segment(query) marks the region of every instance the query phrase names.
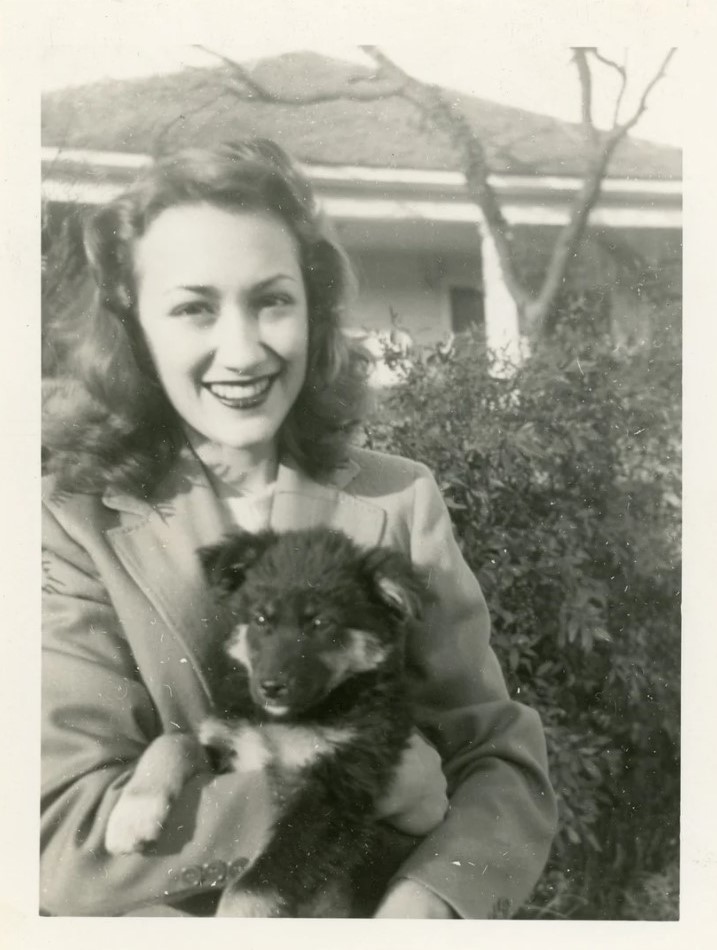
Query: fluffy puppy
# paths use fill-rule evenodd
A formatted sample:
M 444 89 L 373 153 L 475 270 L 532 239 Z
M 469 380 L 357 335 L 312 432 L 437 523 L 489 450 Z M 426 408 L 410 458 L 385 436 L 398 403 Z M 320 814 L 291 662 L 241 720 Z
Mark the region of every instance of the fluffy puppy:
M 228 884 L 218 912 L 228 916 L 352 916 L 355 912 L 354 897 L 373 866 L 380 867 L 381 829 L 375 817 L 375 802 L 386 790 L 413 728 L 404 670 L 405 634 L 421 615 L 426 584 L 402 555 L 384 548 L 361 549 L 342 533 L 325 527 L 286 533 L 237 534 L 200 553 L 209 581 L 232 616 L 232 630 L 223 646 L 223 660 L 212 664 L 217 716 L 202 723 L 198 739 L 218 770 L 263 769 L 269 779 L 277 815 L 265 841 L 239 879 Z M 204 764 L 189 736 L 162 736 L 149 746 L 111 816 L 106 842 L 110 852 L 131 850 L 157 837 L 168 808 L 187 777 Z

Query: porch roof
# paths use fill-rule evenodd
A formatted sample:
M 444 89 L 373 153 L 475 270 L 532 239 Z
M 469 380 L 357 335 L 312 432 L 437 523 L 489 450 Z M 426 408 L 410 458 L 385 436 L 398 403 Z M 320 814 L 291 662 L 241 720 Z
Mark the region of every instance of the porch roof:
M 326 213 L 336 221 L 361 223 L 351 230 L 360 241 L 361 225 L 369 226 L 372 241 L 377 238 L 381 222 L 390 222 L 394 238 L 396 225 L 402 222 L 407 226 L 406 239 L 410 241 L 421 236 L 410 231 L 413 223 L 432 227 L 440 245 L 452 242 L 447 226 L 453 226 L 453 239 L 463 243 L 459 227 L 481 223 L 480 210 L 467 198 L 464 174 L 454 171 L 303 164 L 303 169 L 312 182 Z M 48 201 L 85 204 L 101 203 L 114 197 L 153 159 L 149 155 L 48 147 L 42 149 L 43 196 Z M 591 215 L 591 224 L 612 227 L 681 228 L 681 181 L 622 178 L 607 178 L 603 185 L 600 200 Z M 563 225 L 568 217 L 570 204 L 582 181 L 572 176 L 492 174 L 491 179 L 508 222 L 518 225 Z M 426 238 L 423 234 L 420 245 L 425 246 Z
M 316 167 L 358 167 L 362 169 L 447 172 L 457 170 L 456 158 L 445 134 L 428 126 L 412 105 L 397 97 L 359 101 L 344 97 L 334 101 L 284 105 L 245 100 L 227 90 L 228 69 L 221 67 L 126 81 L 106 81 L 47 93 L 42 100 L 42 145 L 132 155 L 150 154 L 198 142 L 206 144 L 249 135 L 272 137 L 300 160 Z M 585 169 L 584 135 L 580 125 L 446 90 L 482 138 L 491 170 L 497 175 L 574 177 Z M 304 51 L 273 57 L 251 65 L 254 78 L 274 91 L 301 98 L 328 91 L 350 91 L 371 72 L 364 67 Z M 681 177 L 681 150 L 629 137 L 618 147 L 607 172 L 611 178 L 674 181 Z

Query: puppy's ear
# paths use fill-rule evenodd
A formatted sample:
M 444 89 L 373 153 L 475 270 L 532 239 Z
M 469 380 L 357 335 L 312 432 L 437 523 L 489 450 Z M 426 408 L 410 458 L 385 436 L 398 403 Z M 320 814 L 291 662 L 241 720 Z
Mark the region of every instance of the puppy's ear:
M 404 619 L 419 619 L 423 613 L 426 597 L 426 585 L 422 576 L 403 555 L 397 552 L 375 547 L 363 556 L 363 572 L 368 577 L 377 596 L 387 607 Z
M 210 586 L 226 597 L 239 588 L 244 581 L 247 571 L 274 540 L 274 536 L 269 530 L 255 535 L 244 531 L 238 531 L 217 544 L 200 548 L 197 552 Z

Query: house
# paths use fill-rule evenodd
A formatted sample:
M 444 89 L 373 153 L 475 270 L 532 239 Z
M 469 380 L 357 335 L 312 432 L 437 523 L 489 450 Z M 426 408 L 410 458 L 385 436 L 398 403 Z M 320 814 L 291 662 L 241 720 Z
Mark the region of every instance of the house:
M 316 94 L 346 90 L 370 72 L 363 67 L 310 53 L 291 53 L 252 65 L 254 79 L 276 92 L 313 100 L 302 104 L 276 104 L 239 97 L 232 89 L 230 72 L 225 66 L 128 81 L 108 81 L 49 93 L 42 98 L 43 194 L 49 216 L 63 216 L 71 206 L 101 203 L 122 188 L 155 153 L 179 146 L 253 135 L 272 137 L 302 163 L 355 266 L 361 290 L 350 319 L 354 332 L 393 332 L 394 339 L 428 345 L 472 325 L 482 327 L 489 345 L 517 350 L 519 339 L 515 309 L 505 287 L 495 251 L 478 208 L 466 197 L 465 182 L 445 134 L 430 128 L 410 104 L 396 97 L 370 100 L 343 98 L 316 101 Z M 583 246 L 568 277 L 574 286 L 604 291 L 609 297 L 613 332 L 618 341 L 646 341 L 658 332 L 679 333 L 679 276 L 681 253 L 681 150 L 628 137 L 615 152 Z M 515 244 L 528 284 L 538 282 L 558 228 L 565 222 L 585 164 L 581 126 L 475 98 L 451 93 L 484 142 L 495 188 L 505 216 L 515 229 Z M 674 308 L 659 310 L 664 327 L 655 326 L 654 304 L 644 290 L 651 276 L 669 271 Z

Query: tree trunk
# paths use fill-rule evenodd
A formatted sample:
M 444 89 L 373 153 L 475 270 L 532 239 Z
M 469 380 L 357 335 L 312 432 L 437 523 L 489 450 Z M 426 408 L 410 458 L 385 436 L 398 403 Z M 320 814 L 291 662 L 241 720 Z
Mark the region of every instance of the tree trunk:
M 519 305 L 522 329 L 533 345 L 544 336 L 548 319 L 559 294 L 565 283 L 571 261 L 577 254 L 586 231 L 590 214 L 598 200 L 608 165 L 617 143 L 610 140 L 605 144 L 603 151 L 594 158 L 573 204 L 568 222 L 557 237 L 539 294 Z

